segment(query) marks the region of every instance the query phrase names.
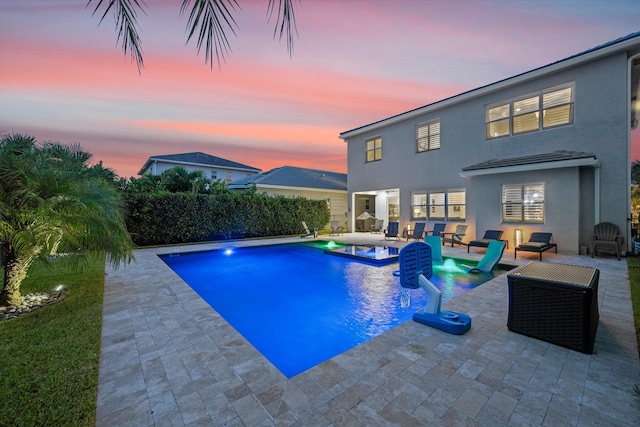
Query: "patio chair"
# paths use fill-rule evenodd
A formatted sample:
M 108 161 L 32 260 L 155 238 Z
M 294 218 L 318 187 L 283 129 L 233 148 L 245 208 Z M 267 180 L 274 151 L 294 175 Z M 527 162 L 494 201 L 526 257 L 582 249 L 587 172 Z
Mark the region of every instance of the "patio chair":
M 413 230 L 411 234 L 407 233 L 407 242 L 411 239 L 422 240 L 425 230 L 424 231 L 425 225 L 425 223 L 415 223 Z
M 528 242 L 521 244 L 515 248 L 514 257 L 515 259 L 517 256 L 517 252 L 519 251 L 538 252 L 540 261 L 542 260 L 542 252 L 554 248 L 557 255 L 557 244 L 553 243 L 550 243 L 552 237 L 552 233 L 544 232 L 533 232 L 530 237 Z
M 470 273 L 474 272 L 481 273 L 490 273 L 493 269 L 495 265 L 499 262 L 504 252 L 507 243 L 497 240 L 490 240 L 487 246 L 487 250 L 485 254 L 476 267 L 471 267 L 463 264 L 464 267 L 468 269 L 467 272 Z
M 378 233 L 382 231 L 384 223 L 384 220 L 382 219 L 376 219 L 374 224 L 369 227 L 371 227 L 370 232 L 373 233 Z
M 482 247 L 487 248 L 492 240 L 500 241 L 502 236 L 503 232 L 502 230 L 486 230 L 482 238 L 480 239 L 470 241 L 467 245 L 469 254 L 470 247 Z
M 385 240 L 387 240 L 387 238 L 395 238 L 399 240 L 398 232 L 399 228 L 399 222 L 389 222 L 388 227 L 385 231 L 384 229 L 385 236 Z
M 434 230 L 426 231 L 425 234 L 428 235 L 437 236 L 441 236 L 441 233 L 445 231 L 446 224 L 442 223 L 435 223 L 433 229 Z
M 318 229 L 319 228 L 309 228 L 304 220 L 303 222 L 302 220 L 302 225 L 306 234 L 302 236 L 299 236 L 302 238 L 310 236 L 312 236 L 315 238 L 317 237 Z
M 621 258 L 622 247 L 624 239 L 620 234 L 618 225 L 608 222 L 603 222 L 594 226 L 594 234 L 590 236 L 589 242 L 591 257 L 593 258 L 598 251 L 614 254 L 619 261 Z
M 342 225 L 338 225 L 340 224 L 339 221 L 331 221 L 331 231 L 330 235 L 342 235 L 343 233 L 343 227 Z
M 466 235 L 466 230 L 468 226 L 464 224 L 458 224 L 454 232 L 450 233 L 442 233 L 443 237 L 443 245 L 450 242 L 452 247 L 456 244 L 464 245 L 466 244 L 462 242 L 462 238 Z M 445 237 L 449 235 L 452 237 Z

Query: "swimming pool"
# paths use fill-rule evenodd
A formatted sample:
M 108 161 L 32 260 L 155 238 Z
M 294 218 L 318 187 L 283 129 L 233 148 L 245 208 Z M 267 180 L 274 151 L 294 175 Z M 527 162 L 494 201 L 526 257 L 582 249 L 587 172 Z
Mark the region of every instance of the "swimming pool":
M 411 318 L 414 312 L 426 304 L 428 295 L 422 290 L 402 290 L 392 272 L 398 268 L 398 263 L 381 266 L 377 266 L 323 253 L 327 244 L 315 242 L 264 246 L 245 248 L 230 248 L 184 254 L 161 254 L 163 261 L 288 378 L 292 377 L 382 333 Z M 432 281 L 443 293 L 443 302 L 463 293 L 490 279 L 493 275 L 464 274 L 451 265 L 447 271 L 434 270 Z

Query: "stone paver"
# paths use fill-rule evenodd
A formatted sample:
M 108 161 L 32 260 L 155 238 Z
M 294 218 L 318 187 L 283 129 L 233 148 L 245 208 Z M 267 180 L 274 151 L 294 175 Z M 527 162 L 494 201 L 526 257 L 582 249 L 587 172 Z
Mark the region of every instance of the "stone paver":
M 640 384 L 640 370 L 626 264 L 611 257 L 595 258 L 545 253 L 544 261 L 591 266 L 600 269 L 599 300 L 600 319 L 594 355 L 583 354 L 511 332 L 507 330 L 508 294 L 505 274 L 447 303 L 442 308 L 467 313 L 473 318 L 471 331 L 459 337 L 410 321 L 288 380 L 156 256 L 161 253 L 212 249 L 229 243 L 209 244 L 136 250 L 136 263 L 106 272 L 100 368 L 96 426 L 376 426 L 527 425 L 620 426 L 640 425 L 640 397 L 633 392 L 634 384 Z M 339 241 L 403 246 L 407 242 L 385 241 L 382 235 L 359 233 L 332 238 Z M 270 240 L 233 242 L 239 246 L 299 242 L 299 237 Z M 443 247 L 444 255 L 480 259 L 482 251 L 467 255 L 465 248 Z M 519 254 L 516 261 L 508 250 L 502 261 L 519 265 L 537 259 L 537 254 Z

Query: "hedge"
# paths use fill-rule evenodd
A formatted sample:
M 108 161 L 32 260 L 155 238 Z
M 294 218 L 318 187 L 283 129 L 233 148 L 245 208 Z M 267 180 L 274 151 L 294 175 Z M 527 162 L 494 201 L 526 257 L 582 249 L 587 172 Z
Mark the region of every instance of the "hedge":
M 179 193 L 146 194 L 138 193 L 125 195 L 125 222 L 135 244 L 141 246 L 233 239 L 291 235 L 303 233 L 302 220 L 310 227 L 322 228 L 330 221 L 330 214 L 326 202 L 322 200 L 311 200 L 300 197 L 295 198 L 246 193 L 226 193 L 214 195 Z

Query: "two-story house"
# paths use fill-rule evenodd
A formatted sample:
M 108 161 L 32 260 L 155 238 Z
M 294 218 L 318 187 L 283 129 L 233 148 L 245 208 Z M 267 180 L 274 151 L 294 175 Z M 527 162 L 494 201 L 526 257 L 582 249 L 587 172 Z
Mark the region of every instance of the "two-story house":
M 618 225 L 625 235 L 625 244 L 629 243 L 630 193 L 630 132 L 638 124 L 640 67 L 640 36 L 638 32 L 553 63 L 437 102 L 341 133 L 340 137 L 348 144 L 348 173 L 349 229 L 354 231 L 355 219 L 369 206 L 375 206 L 376 217 L 399 222 L 402 229 L 414 222 L 426 222 L 427 231 L 437 222 L 446 222 L 448 232 L 457 224 L 468 224 L 466 241 L 479 237 L 488 229 L 502 229 L 511 247 L 515 230 L 523 230 L 525 241 L 532 231 L 551 231 L 559 252 L 575 254 L 587 246 L 595 224 L 606 220 Z
M 259 173 L 260 169 L 249 166 L 233 161 L 200 152 L 152 156 L 146 161 L 138 173 L 138 175 L 152 174 L 153 175 L 160 175 L 165 171 L 177 167 L 182 167 L 190 172 L 201 170 L 207 178 L 214 180 L 218 180 L 228 183 L 235 180 Z

